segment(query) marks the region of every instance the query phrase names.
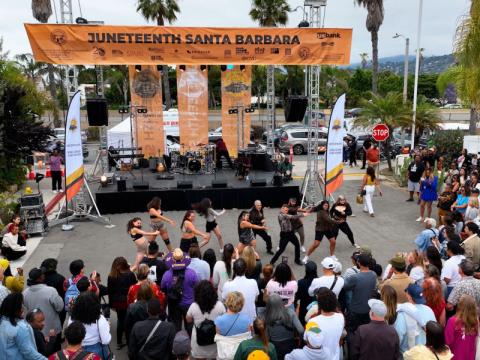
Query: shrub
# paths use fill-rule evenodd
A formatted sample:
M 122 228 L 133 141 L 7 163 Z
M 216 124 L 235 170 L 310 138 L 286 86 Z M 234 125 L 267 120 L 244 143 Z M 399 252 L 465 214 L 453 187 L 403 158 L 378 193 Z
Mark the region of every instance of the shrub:
M 444 130 L 440 131 L 437 131 L 429 137 L 428 141 L 437 148 L 438 154 L 444 156 L 448 159 L 456 158 L 460 154 L 463 147 L 463 141 L 464 133 L 460 130 Z

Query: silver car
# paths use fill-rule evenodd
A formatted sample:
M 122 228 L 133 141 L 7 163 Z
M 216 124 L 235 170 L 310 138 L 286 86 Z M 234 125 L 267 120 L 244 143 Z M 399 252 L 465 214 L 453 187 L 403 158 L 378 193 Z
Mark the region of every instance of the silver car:
M 279 142 L 279 148 L 282 153 L 287 153 L 290 151 L 290 147 L 293 147 L 293 153 L 296 155 L 300 155 L 306 153 L 308 149 L 308 135 L 309 127 L 295 127 L 293 128 L 289 128 L 282 132 Z M 325 152 L 326 148 L 327 140 L 327 128 L 319 128 L 315 130 L 318 131 L 319 141 L 319 152 L 321 153 Z

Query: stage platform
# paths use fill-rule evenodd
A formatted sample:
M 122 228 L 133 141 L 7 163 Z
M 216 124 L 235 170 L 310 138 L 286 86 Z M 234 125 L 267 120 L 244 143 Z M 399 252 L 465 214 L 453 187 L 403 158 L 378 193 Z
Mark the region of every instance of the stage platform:
M 256 170 L 249 175 L 250 181 L 236 179 L 234 170 L 220 170 L 215 175 L 199 174 L 189 175 L 161 173 L 162 176 L 172 175 L 174 179 L 157 179 L 158 174 L 145 169 L 143 173 L 143 181 L 148 184 L 148 188 L 143 189 L 133 188 L 134 183 L 142 182 L 141 170 L 133 170 L 134 179 L 129 172 L 117 172 L 116 176 L 122 175 L 126 180 L 126 190 L 119 191 L 116 180 L 104 187 L 97 183 L 90 184 L 99 209 L 102 214 L 137 212 L 145 212 L 147 203 L 155 196 L 162 198 L 162 210 L 187 210 L 191 208 L 191 204 L 197 202 L 206 197 L 211 199 L 216 209 L 250 208 L 255 200 L 260 199 L 265 206 L 272 207 L 279 207 L 291 197 L 299 197 L 301 183 L 293 180 L 282 186 L 272 186 L 273 172 L 268 172 Z M 192 189 L 177 189 L 177 182 L 192 181 Z M 219 188 L 212 187 L 212 180 L 223 180 L 227 182 L 227 187 Z M 263 179 L 267 182 L 265 186 L 251 186 L 252 181 Z

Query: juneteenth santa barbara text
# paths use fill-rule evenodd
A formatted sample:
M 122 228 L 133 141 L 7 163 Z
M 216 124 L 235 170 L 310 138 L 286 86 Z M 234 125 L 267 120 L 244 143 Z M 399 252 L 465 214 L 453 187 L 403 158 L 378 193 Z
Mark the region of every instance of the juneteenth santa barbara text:
M 88 34 L 88 43 L 116 43 L 121 44 L 125 43 L 132 44 L 207 44 L 218 45 L 228 44 L 255 45 L 299 45 L 300 41 L 297 35 L 292 36 L 288 35 L 246 35 L 236 34 L 233 40 L 229 35 L 213 34 L 186 34 L 184 38 L 180 35 L 176 34 L 161 34 L 139 33 L 103 33 L 92 32 Z

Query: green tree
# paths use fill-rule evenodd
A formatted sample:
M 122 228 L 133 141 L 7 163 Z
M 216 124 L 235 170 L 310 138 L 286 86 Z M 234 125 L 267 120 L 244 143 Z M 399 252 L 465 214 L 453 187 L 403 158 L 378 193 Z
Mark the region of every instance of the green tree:
M 371 78 L 372 74 L 370 70 L 365 70 L 357 68 L 353 74 L 349 77 L 348 81 L 347 100 L 348 106 L 353 107 L 360 106 L 361 100 L 365 98 L 365 96 L 369 96 L 369 92 L 371 88 Z
M 326 108 L 332 107 L 338 96 L 344 93 L 348 90 L 348 81 L 349 75 L 347 71 L 331 66 L 323 66 L 320 75 L 320 89 L 322 89 L 320 93 L 320 100 Z
M 384 13 L 383 0 L 355 0 L 356 4 L 357 4 L 366 8 L 368 13 L 366 21 L 366 26 L 367 30 L 371 33 L 372 53 L 372 92 L 377 93 L 378 65 L 378 32 L 383 22 L 384 18 Z
M 390 71 L 383 71 L 379 73 L 378 80 L 378 93 L 384 96 L 391 92 L 402 92 L 403 88 L 403 78 L 396 74 Z
M 166 21 L 170 24 L 177 20 L 177 15 L 180 11 L 180 8 L 176 0 L 138 0 L 137 11 L 148 21 L 152 20 L 157 22 L 157 26 L 164 26 Z M 163 77 L 163 84 L 165 100 L 165 104 L 167 111 L 171 106 L 172 102 L 171 98 L 170 85 L 168 75 L 169 75 L 168 66 L 164 70 Z
M 425 131 L 433 132 L 441 129 L 440 124 L 442 121 L 439 109 L 437 107 L 430 104 L 426 101 L 425 97 L 421 97 L 419 102 L 417 105 L 416 117 L 415 128 L 415 144 L 419 143 L 420 138 Z
M 439 74 L 423 74 L 419 76 L 418 89 L 418 94 L 424 96 L 428 99 L 438 99 L 440 96 L 439 92 L 436 85 Z
M 381 123 L 385 124 L 389 129 L 391 134 L 393 133 L 393 129 L 400 127 L 405 127 L 410 126 L 412 121 L 411 112 L 408 106 L 403 103 L 403 97 L 401 93 L 390 92 L 383 97 L 372 93 L 372 97 L 371 101 L 363 100 L 362 105 L 363 109 L 359 117 L 355 121 L 355 125 L 360 126 L 369 126 Z M 391 136 L 385 142 L 385 153 L 390 155 L 391 147 Z M 392 170 L 391 161 L 390 156 L 387 155 L 387 161 L 390 172 Z

